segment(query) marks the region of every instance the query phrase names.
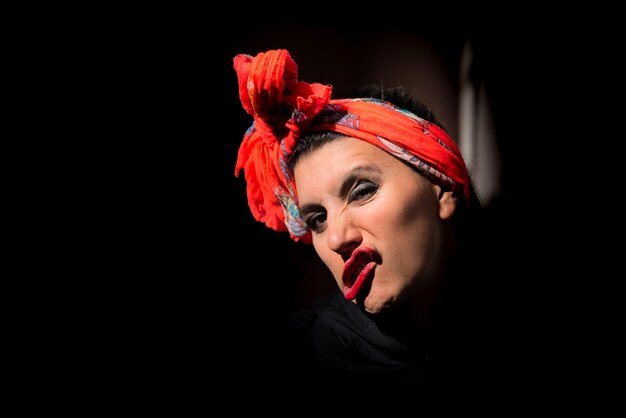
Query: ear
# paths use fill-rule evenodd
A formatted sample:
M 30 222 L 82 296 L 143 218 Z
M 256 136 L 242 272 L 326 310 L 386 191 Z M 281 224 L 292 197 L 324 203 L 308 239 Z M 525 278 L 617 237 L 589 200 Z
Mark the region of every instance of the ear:
M 457 198 L 453 191 L 444 191 L 441 187 L 438 191 L 438 207 L 439 211 L 438 212 L 440 219 L 446 220 L 451 218 L 455 212 L 457 203 Z

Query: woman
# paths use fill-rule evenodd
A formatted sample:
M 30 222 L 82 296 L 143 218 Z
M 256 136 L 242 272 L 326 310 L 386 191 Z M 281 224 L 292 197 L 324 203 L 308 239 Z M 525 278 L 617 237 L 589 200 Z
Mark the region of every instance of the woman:
M 254 125 L 246 132 L 239 154 L 235 172 L 245 171 L 249 204 L 255 218 L 275 230 L 288 231 L 294 240 L 310 243 L 335 278 L 339 292 L 292 317 L 290 322 L 292 335 L 288 349 L 292 378 L 324 377 L 338 384 L 434 384 L 465 373 L 470 349 L 457 343 L 467 337 L 467 312 L 459 296 L 459 271 L 471 268 L 467 251 L 472 222 L 479 207 L 458 147 L 436 121 L 430 111 L 398 90 L 369 91 L 351 99 L 331 100 L 331 86 L 297 81 L 297 66 L 286 50 L 273 50 L 256 56 L 238 55 L 233 62 L 238 76 L 240 97 L 245 110 L 254 117 Z

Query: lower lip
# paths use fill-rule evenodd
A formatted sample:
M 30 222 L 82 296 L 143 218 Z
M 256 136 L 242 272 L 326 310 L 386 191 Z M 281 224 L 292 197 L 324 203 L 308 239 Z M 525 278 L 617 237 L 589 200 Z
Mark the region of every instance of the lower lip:
M 361 272 L 355 282 L 351 287 L 344 286 L 342 290 L 345 300 L 352 300 L 356 298 L 366 280 L 371 274 L 376 266 L 376 262 L 369 262 Z

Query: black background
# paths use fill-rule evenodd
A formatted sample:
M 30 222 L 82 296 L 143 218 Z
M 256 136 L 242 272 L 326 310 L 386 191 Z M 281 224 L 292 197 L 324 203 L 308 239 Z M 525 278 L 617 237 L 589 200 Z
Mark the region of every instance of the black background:
M 374 32 L 401 29 L 427 38 L 450 64 L 467 38 L 474 43 L 479 70 L 491 101 L 503 165 L 502 194 L 489 209 L 498 246 L 492 261 L 501 265 L 502 279 L 489 291 L 502 300 L 502 334 L 515 374 L 529 367 L 520 377 L 545 388 L 589 368 L 586 364 L 571 367 L 581 350 L 572 350 L 580 341 L 598 341 L 590 293 L 581 301 L 589 283 L 573 278 L 594 268 L 594 277 L 603 274 L 586 243 L 593 240 L 600 221 L 591 210 L 602 193 L 594 191 L 597 157 L 589 150 L 589 135 L 580 135 L 581 127 L 605 108 L 590 97 L 603 75 L 587 69 L 604 56 L 597 48 L 608 48 L 611 36 L 596 33 L 593 38 L 577 27 L 553 32 L 554 17 L 533 15 L 513 22 L 508 16 L 482 12 L 459 17 L 433 12 L 406 15 L 395 10 L 388 17 L 360 23 L 352 19 L 261 15 L 246 11 L 226 16 L 217 13 L 161 10 L 155 13 L 136 13 L 119 27 L 111 26 L 94 42 L 94 62 L 103 111 L 99 129 L 110 139 L 103 147 L 107 175 L 102 179 L 104 218 L 98 230 L 103 243 L 101 268 L 111 279 L 98 329 L 102 330 L 107 364 L 129 376 L 128 382 L 141 382 L 160 387 L 199 389 L 209 380 L 229 389 L 246 388 L 265 382 L 280 362 L 274 354 L 280 341 L 278 326 L 282 317 L 309 300 L 302 292 L 318 267 L 311 249 L 293 243 L 283 234 L 274 233 L 252 219 L 245 199 L 245 181 L 233 175 L 237 150 L 243 134 L 252 121 L 240 106 L 232 60 L 236 54 L 279 48 L 307 50 L 306 65 L 332 66 L 332 62 L 313 58 L 324 53 L 324 45 L 295 45 L 285 34 L 292 30 L 318 30 L 356 42 Z

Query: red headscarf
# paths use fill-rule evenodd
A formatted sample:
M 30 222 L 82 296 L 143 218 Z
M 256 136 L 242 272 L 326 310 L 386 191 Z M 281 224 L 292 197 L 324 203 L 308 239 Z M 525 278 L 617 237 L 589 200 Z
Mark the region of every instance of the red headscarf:
M 464 162 L 456 144 L 441 128 L 385 101 L 374 99 L 354 99 L 330 100 L 332 89 L 330 85 L 310 84 L 297 80 L 297 65 L 286 50 L 271 50 L 253 57 L 241 54 L 234 57 L 234 66 L 238 77 L 240 98 L 245 110 L 254 117 L 254 122 L 245 135 L 239 151 L 235 171 L 236 176 L 243 168 L 247 185 L 248 202 L 255 219 L 278 231 L 288 231 L 293 239 L 310 242 L 310 233 L 299 216 L 295 186 L 292 174 L 287 165 L 289 157 L 299 137 L 309 131 L 333 131 L 364 140 L 414 165 L 435 183 L 462 194 L 469 203 L 469 179 Z

